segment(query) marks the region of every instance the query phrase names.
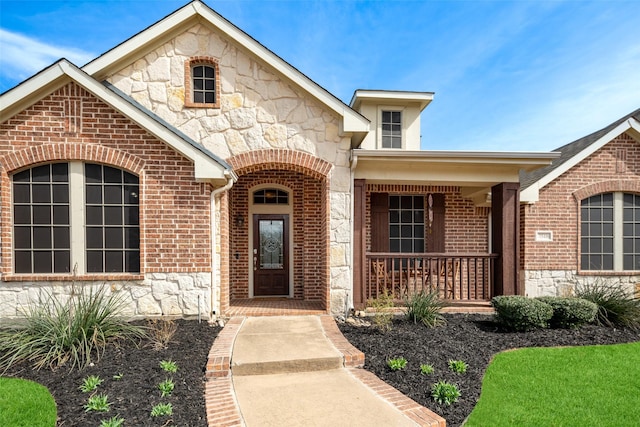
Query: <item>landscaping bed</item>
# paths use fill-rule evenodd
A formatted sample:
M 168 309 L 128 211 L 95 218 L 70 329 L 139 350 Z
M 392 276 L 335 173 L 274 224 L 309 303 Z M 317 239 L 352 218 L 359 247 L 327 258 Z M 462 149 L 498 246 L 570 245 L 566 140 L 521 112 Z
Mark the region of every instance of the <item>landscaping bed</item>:
M 145 339 L 137 345 L 131 342 L 122 342 L 117 346 L 109 345 L 99 361 L 81 371 L 68 369 L 63 367 L 53 371 L 47 369 L 33 370 L 29 366 L 21 365 L 12 367 L 4 376 L 14 376 L 33 380 L 47 387 L 56 401 L 58 412 L 58 426 L 98 426 L 100 421 L 116 416 L 124 419 L 124 426 L 207 426 L 204 393 L 205 369 L 209 350 L 220 328 L 211 326 L 205 321 L 199 323 L 194 320 L 176 320 L 177 329 L 166 349 L 153 349 L 153 343 Z M 111 404 L 108 412 L 85 412 L 84 407 L 90 394 L 78 390 L 88 375 L 98 375 L 104 381 L 98 386 L 97 393 L 106 393 Z M 171 403 L 174 414 L 167 416 L 151 417 L 150 413 L 153 406 L 159 403 Z M 170 396 L 162 397 L 157 385 L 170 377 L 176 386 Z M 159 364 L 163 360 L 176 362 L 178 369 L 176 373 L 169 373 L 162 370 Z
M 365 353 L 365 368 L 412 399 L 445 418 L 448 426 L 459 426 L 472 411 L 480 395 L 482 378 L 489 363 L 495 353 L 514 348 L 611 344 L 640 341 L 640 331 L 636 330 L 587 325 L 579 329 L 542 329 L 525 332 L 503 332 L 494 324 L 492 315 L 466 314 L 448 314 L 444 325 L 431 329 L 419 324 L 398 319 L 394 320 L 390 331 L 383 332 L 371 326 L 356 326 L 346 323 L 338 325 L 342 332 L 351 343 Z M 431 385 L 441 379 L 458 385 L 461 395 L 460 399 L 450 406 L 437 404 L 431 396 Z M 469 365 L 466 374 L 455 374 L 448 369 L 448 360 L 462 360 Z M 392 371 L 387 365 L 387 360 L 404 357 L 408 361 L 404 370 Z M 432 364 L 435 373 L 427 375 L 420 374 L 420 364 Z

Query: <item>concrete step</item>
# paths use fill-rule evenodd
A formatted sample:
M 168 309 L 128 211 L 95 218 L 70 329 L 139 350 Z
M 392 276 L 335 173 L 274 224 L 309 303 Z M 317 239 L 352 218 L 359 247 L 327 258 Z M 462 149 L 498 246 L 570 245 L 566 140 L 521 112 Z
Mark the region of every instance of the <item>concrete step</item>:
M 288 316 L 286 317 L 258 318 L 247 318 L 239 332 L 234 343 L 231 369 L 233 376 L 261 375 L 321 371 L 340 368 L 344 366 L 344 360 L 343 356 L 324 335 L 318 316 Z

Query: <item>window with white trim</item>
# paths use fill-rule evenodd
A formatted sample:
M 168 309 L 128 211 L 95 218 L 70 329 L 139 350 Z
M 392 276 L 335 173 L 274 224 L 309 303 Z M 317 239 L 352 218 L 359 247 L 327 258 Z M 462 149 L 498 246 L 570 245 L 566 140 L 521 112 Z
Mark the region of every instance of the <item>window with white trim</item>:
M 402 148 L 402 111 L 382 111 L 381 124 L 381 136 L 382 148 L 391 148 L 398 149 Z
M 640 271 L 640 195 L 619 192 L 594 195 L 581 201 L 581 234 L 580 238 L 581 250 L 581 258 L 580 262 L 581 270 L 590 271 Z
M 136 273 L 140 271 L 139 227 L 139 188 L 138 177 L 125 171 L 104 165 L 75 162 L 40 165 L 12 175 L 13 192 L 14 272 L 18 274 L 69 273 L 74 270 L 80 273 Z

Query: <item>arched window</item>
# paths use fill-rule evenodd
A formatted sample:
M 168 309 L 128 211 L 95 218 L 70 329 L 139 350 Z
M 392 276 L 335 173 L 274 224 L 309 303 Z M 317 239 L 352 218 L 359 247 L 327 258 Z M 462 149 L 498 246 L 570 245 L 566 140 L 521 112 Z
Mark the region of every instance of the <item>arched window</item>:
M 185 62 L 185 105 L 188 107 L 219 108 L 219 95 L 220 87 L 218 62 L 214 58 L 204 57 L 195 57 Z
M 79 273 L 116 273 L 121 272 L 136 273 L 140 271 L 139 226 L 139 178 L 125 171 L 104 165 L 71 162 L 41 165 L 14 174 L 12 178 L 13 204 L 14 270 L 16 274 L 69 273 L 75 270 Z
M 253 204 L 265 204 L 288 205 L 289 203 L 289 196 L 287 192 L 283 190 L 270 188 L 266 189 L 258 190 L 253 193 Z
M 580 241 L 581 255 L 580 266 L 582 270 L 607 271 L 640 271 L 640 195 L 620 192 L 612 192 L 594 195 L 581 201 L 581 226 Z

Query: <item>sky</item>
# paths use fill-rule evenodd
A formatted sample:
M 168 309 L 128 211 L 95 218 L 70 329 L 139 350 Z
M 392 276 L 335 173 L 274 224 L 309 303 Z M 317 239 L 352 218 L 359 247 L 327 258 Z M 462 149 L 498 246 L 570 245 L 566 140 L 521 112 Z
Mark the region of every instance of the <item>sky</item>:
M 319 84 L 348 105 L 356 89 L 423 91 L 435 93 L 433 102 L 422 112 L 421 149 L 483 151 L 549 151 L 600 129 L 640 107 L 640 0 L 553 0 L 397 1 L 205 0 L 210 7 Z M 185 5 L 188 1 L 161 0 L 15 1 L 0 0 L 0 93 L 5 92 L 64 56 L 79 67 Z

